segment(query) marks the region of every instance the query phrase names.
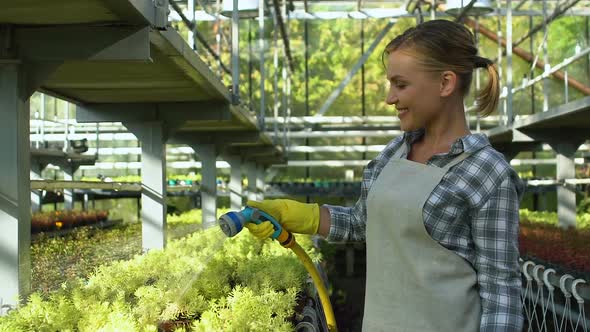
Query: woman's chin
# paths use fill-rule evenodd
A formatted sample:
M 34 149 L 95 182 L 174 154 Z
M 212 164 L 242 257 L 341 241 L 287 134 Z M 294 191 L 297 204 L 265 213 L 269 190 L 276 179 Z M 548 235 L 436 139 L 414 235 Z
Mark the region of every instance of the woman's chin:
M 402 131 L 407 132 L 414 131 L 418 129 L 411 121 L 402 121 L 404 120 L 400 121 L 400 127 Z

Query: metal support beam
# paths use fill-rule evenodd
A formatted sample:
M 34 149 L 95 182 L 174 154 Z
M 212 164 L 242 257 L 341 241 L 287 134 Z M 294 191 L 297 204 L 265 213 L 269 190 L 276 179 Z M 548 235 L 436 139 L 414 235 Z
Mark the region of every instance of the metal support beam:
M 254 65 L 253 61 L 254 55 L 253 56 L 252 39 L 253 39 L 252 34 L 252 20 L 247 20 L 248 29 L 247 30 L 247 42 L 248 48 L 247 46 L 248 61 L 247 59 L 248 68 L 246 72 L 246 75 L 248 83 L 248 94 L 247 103 L 251 105 L 250 107 L 253 112 L 255 109 L 253 103 L 253 79 L 252 74 Z
M 324 131 L 320 132 L 310 131 L 306 131 L 290 132 L 289 137 L 292 138 L 307 138 L 305 137 L 314 138 L 326 138 L 349 137 L 393 137 L 398 136 L 402 134 L 402 130 L 373 130 L 369 131 L 355 130 L 345 130 L 341 131 Z M 275 134 L 271 132 L 267 132 L 268 136 L 272 136 Z
M 399 125 L 399 120 L 397 117 L 387 116 L 324 116 L 320 117 L 310 116 L 296 116 L 290 117 L 289 121 L 291 125 L 311 125 L 320 124 L 318 125 L 327 124 L 333 125 L 340 124 L 344 124 L 348 125 L 353 124 L 378 124 Z M 488 121 L 489 124 L 494 126 L 498 125 L 499 117 L 495 115 L 491 115 L 480 120 L 484 121 Z M 267 119 L 267 123 L 272 124 L 285 122 L 284 117 L 278 117 L 276 118 L 271 118 Z M 474 122 L 476 121 L 476 115 L 468 115 L 469 121 Z
M 142 153 L 141 160 L 142 189 L 141 200 L 142 236 L 142 242 L 143 250 L 146 251 L 153 249 L 163 249 L 166 245 L 166 239 L 167 227 L 166 216 L 167 212 L 166 197 L 166 145 L 167 131 L 165 125 L 160 122 L 145 122 L 143 123 L 127 123 L 125 124 L 138 138 L 141 142 Z
M 70 211 L 74 209 L 74 193 L 72 189 L 64 189 L 63 193 L 64 197 L 64 209 Z M 71 165 L 67 165 L 66 167 L 62 169 L 64 173 L 64 180 L 67 181 L 73 181 L 74 179 L 74 173 L 76 172 L 77 168 L 76 166 Z
M 264 38 L 265 26 L 264 22 L 265 20 L 264 16 L 265 2 L 264 0 L 259 0 L 259 15 L 258 19 L 259 27 L 259 45 L 260 67 L 260 92 L 261 96 L 260 103 L 260 109 L 259 113 L 258 122 L 260 129 L 264 128 L 266 112 L 265 113 L 266 105 L 265 80 L 266 73 L 265 68 L 265 55 Z
M 231 100 L 233 105 L 238 105 L 240 102 L 239 79 L 239 31 L 238 0 L 230 0 L 233 1 L 233 11 L 231 21 L 231 59 L 232 81 L 232 95 Z
M 318 146 L 308 146 L 302 145 L 300 146 L 291 146 L 287 149 L 289 153 L 322 153 L 326 152 L 331 153 L 340 153 L 344 152 L 351 153 L 363 153 L 372 152 L 377 153 L 382 151 L 387 145 L 353 145 L 347 146 L 343 145 L 339 146 L 334 145 Z
M 26 300 L 31 289 L 30 233 L 31 229 L 30 204 L 30 160 L 29 151 L 30 145 L 29 136 L 30 130 L 29 126 L 30 112 L 28 100 L 29 95 L 24 92 L 26 87 L 24 68 L 18 61 L 4 60 L 0 59 L 0 150 L 4 156 L 0 160 L 0 234 L 0 279 L 2 283 L 0 290 L 0 301 L 3 305 L 14 306 L 18 304 L 19 300 Z M 0 46 L 5 41 L 0 34 Z
M 550 67 L 548 53 L 548 45 L 547 41 L 548 31 L 548 22 L 543 20 L 542 26 L 544 33 L 545 39 L 544 37 L 542 42 L 543 50 L 543 62 L 544 66 L 543 71 L 546 72 L 550 70 Z M 549 111 L 550 82 L 548 78 L 543 78 L 543 112 Z M 547 0 L 542 0 L 543 6 L 543 16 L 547 18 Z
M 94 26 L 52 26 L 54 27 L 30 28 L 21 28 L 15 29 L 14 36 L 18 54 L 29 61 L 50 61 L 55 62 L 71 60 L 122 61 L 151 61 L 150 44 L 150 27 Z
M 588 130 L 570 128 L 564 131 L 559 131 L 554 128 L 538 128 L 536 129 L 520 129 L 528 136 L 541 141 L 548 143 L 556 153 L 556 161 L 557 165 L 556 172 L 556 181 L 562 181 L 575 178 L 575 153 L 588 137 Z M 557 186 L 558 213 L 559 225 L 563 228 L 576 227 L 576 193 L 571 187 L 565 186 Z M 549 114 L 549 111 L 541 114 L 542 115 Z
M 273 77 L 273 117 L 270 119 L 277 119 L 279 114 L 279 98 L 278 93 L 279 89 L 278 84 L 278 73 L 279 69 L 278 54 L 278 33 L 276 28 L 277 22 L 275 13 L 273 16 Z M 273 130 L 275 134 L 273 142 L 276 145 L 278 141 L 278 124 L 275 120 Z M 262 131 L 265 128 L 261 128 Z
M 32 202 L 31 208 L 32 212 L 41 212 L 42 208 L 42 198 L 43 190 L 31 190 L 31 204 Z M 30 163 L 30 180 L 42 180 L 42 165 L 38 163 Z
M 514 120 L 513 113 L 513 95 L 512 91 L 513 83 L 513 63 L 512 54 L 513 56 L 512 47 L 512 35 L 513 37 L 512 28 L 513 23 L 512 20 L 512 0 L 507 0 L 506 4 L 507 8 L 506 23 L 506 54 L 507 52 L 506 61 L 507 70 L 506 77 L 506 86 L 507 90 L 505 116 L 505 123 L 507 126 L 511 126 Z
M 241 210 L 243 205 L 242 200 L 242 174 L 241 169 L 242 161 L 240 155 L 231 155 L 223 157 L 230 165 L 230 180 L 229 184 L 230 198 L 230 206 L 232 210 Z
M 255 163 L 253 162 L 247 162 L 245 165 L 247 179 L 248 185 L 247 183 L 248 200 L 257 200 L 257 175 L 258 177 L 257 167 Z
M 352 78 L 362 67 L 387 33 L 394 25 L 397 22 L 394 20 L 390 20 L 381 32 L 377 36 L 376 38 L 367 50 L 361 57 L 354 66 L 340 83 L 338 86 L 327 99 L 318 112 L 315 116 L 322 116 L 331 106 L 344 89 L 352 79 Z
M 190 29 L 188 32 L 188 43 L 190 47 L 194 50 L 196 50 L 195 34 L 196 30 L 195 17 L 195 0 L 187 0 L 188 4 L 188 11 L 189 15 L 188 20 L 190 21 L 191 25 Z
M 319 146 L 291 145 L 288 150 L 289 153 L 314 153 L 323 152 L 340 153 L 345 152 L 360 153 L 381 152 L 387 145 L 325 145 Z M 230 147 L 229 152 L 235 154 L 239 154 L 245 156 L 251 153 L 257 155 L 259 150 L 264 155 L 271 155 L 275 152 L 281 150 L 276 147 L 265 146 L 261 147 Z M 141 148 L 137 147 L 121 147 L 119 148 L 100 148 L 99 154 L 107 156 L 112 155 L 118 156 L 125 155 L 141 155 Z M 194 154 L 193 148 L 181 146 L 167 149 L 168 156 L 173 158 L 179 155 Z M 578 149 L 581 151 L 588 151 L 590 147 L 584 144 Z M 544 151 L 553 150 L 547 145 L 541 145 Z M 97 149 L 91 148 L 88 151 L 89 154 L 95 154 Z M 511 143 L 510 138 L 505 142 Z M 491 136 L 490 141 L 494 144 Z
M 217 150 L 221 151 L 231 144 L 244 143 L 261 143 L 261 133 L 256 131 L 244 131 L 210 132 L 196 132 L 180 131 L 175 133 L 170 139 L 170 143 L 186 144 L 192 146 L 196 144 L 208 144 L 215 145 Z
M 168 28 L 168 17 L 170 13 L 168 6 L 168 2 L 164 0 L 153 0 L 154 13 L 152 22 L 154 26 L 160 29 L 164 29 Z M 147 1 L 141 1 L 139 2 L 145 4 Z M 137 2 L 136 0 L 132 2 Z M 113 1 L 109 0 L 107 1 Z
M 575 188 L 563 185 L 557 187 L 558 218 L 559 226 L 562 228 L 567 228 L 576 227 L 576 195 Z M 575 178 L 575 162 L 574 157 L 577 150 L 581 143 L 570 143 L 563 142 L 551 144 L 557 154 L 556 181 Z
M 216 174 L 217 176 L 216 160 L 218 153 L 216 146 L 212 144 L 196 144 L 192 146 L 200 158 L 202 165 L 202 178 L 200 190 L 201 194 L 202 224 L 203 228 L 209 228 L 215 225 L 217 218 L 217 193 Z
M 100 104 L 86 104 L 78 106 L 76 112 L 76 119 L 78 123 L 91 122 L 109 122 L 164 121 L 170 124 L 181 124 L 187 121 L 222 121 L 231 119 L 231 112 L 230 105 L 224 102 L 215 102 L 206 101 L 202 102 L 184 102 L 162 103 L 122 103 Z
M 88 211 L 89 209 L 89 195 L 88 193 L 84 193 L 83 197 L 82 208 L 83 211 Z
M 309 32 L 309 23 L 306 19 L 304 22 L 304 60 L 305 94 L 305 116 L 309 117 L 310 113 L 309 96 Z M 311 178 L 310 168 L 305 168 L 305 178 Z M 304 145 L 309 146 L 309 138 L 305 138 Z M 309 155 L 307 152 L 304 159 L 309 160 Z M 306 197 L 306 202 L 309 203 L 311 198 Z M 360 11 L 361 4 L 359 0 L 358 6 Z M 362 75 L 364 75 L 364 66 L 362 68 Z M 361 35 L 361 44 L 363 43 L 363 39 Z M 364 83 L 364 76 L 363 77 L 363 85 Z M 289 147 L 292 145 L 290 143 Z M 364 51 L 361 51 L 362 54 Z M 291 122 L 288 124 L 291 125 Z M 364 99 L 364 93 L 363 96 Z
M 282 154 L 282 148 L 279 146 L 274 146 L 267 145 L 263 146 L 239 146 L 231 147 L 228 149 L 230 153 L 239 154 L 243 159 L 251 161 L 261 156 L 273 156 L 277 155 Z
M 256 176 L 256 197 L 258 201 L 260 201 L 264 199 L 264 194 L 265 180 L 264 182 L 265 174 L 265 168 L 263 165 L 259 164 L 256 168 L 257 175 Z

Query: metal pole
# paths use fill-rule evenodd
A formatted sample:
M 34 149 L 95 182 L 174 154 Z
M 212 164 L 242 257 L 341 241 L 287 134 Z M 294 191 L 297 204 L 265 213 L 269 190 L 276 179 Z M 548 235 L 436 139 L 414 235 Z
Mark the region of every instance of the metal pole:
M 281 102 L 283 110 L 283 146 L 287 146 L 287 65 L 285 62 L 285 58 L 283 55 L 283 60 L 282 64 L 283 70 L 283 101 Z
M 188 0 L 188 10 L 189 14 L 188 18 L 191 22 L 191 26 L 189 27 L 188 36 L 188 43 L 190 47 L 194 50 L 196 50 L 196 48 L 195 35 L 194 30 L 196 30 L 195 17 L 195 0 Z
M 288 73 L 287 80 L 287 134 L 287 141 L 285 147 L 287 148 L 290 144 L 290 128 L 291 106 L 292 97 L 291 92 L 291 75 L 294 71 L 291 59 L 288 60 L 290 65 L 287 69 Z M 290 19 L 290 14 L 287 8 L 287 1 L 284 1 L 283 8 L 284 8 L 285 26 L 285 34 L 288 43 L 290 35 L 289 23 Z M 287 53 L 284 54 L 287 55 Z
M 278 32 L 276 26 L 276 13 L 273 7 L 273 53 L 273 65 L 274 69 L 273 74 L 273 106 L 274 128 L 274 132 L 273 143 L 276 144 L 279 136 L 278 133 L 278 121 L 276 121 L 278 117 L 279 106 L 278 93 L 278 73 L 279 69 L 278 62 Z
M 499 79 L 499 84 L 502 88 L 502 80 L 503 76 L 502 69 L 502 54 L 503 56 L 502 47 L 502 36 L 501 19 L 501 15 L 497 15 L 497 26 L 498 48 L 498 53 L 497 64 Z M 500 116 L 500 123 L 504 122 L 502 118 L 503 118 L 505 113 L 504 108 L 505 102 L 499 105 L 498 112 Z M 500 1 L 497 1 L 497 11 L 501 13 L 501 5 Z
M 98 121 L 96 124 L 96 151 L 95 155 L 98 157 L 100 145 L 99 135 L 100 131 L 100 124 Z
M 287 139 L 285 147 L 289 146 L 290 144 L 290 127 L 291 107 L 291 80 L 290 73 L 288 74 L 286 84 L 287 88 L 287 105 L 286 103 L 287 109 Z
M 565 80 L 564 80 L 565 98 L 565 103 L 568 103 L 569 99 L 568 90 L 568 73 L 567 69 L 564 69 Z
M 0 290 L 0 301 L 3 307 L 0 312 L 4 312 L 5 308 L 14 308 L 20 303 L 26 302 L 31 290 L 31 261 L 30 257 L 31 239 L 31 199 L 30 176 L 30 118 L 29 95 L 24 91 L 27 81 L 25 71 L 29 67 L 16 61 L 7 61 L 0 66 L 0 148 L 4 156 L 0 160 L 0 219 L 0 230 L 1 256 L 0 279 L 2 283 Z M 2 28 L 0 32 L 0 44 L 4 47 L 13 45 L 3 32 L 12 33 Z
M 474 35 L 476 48 L 479 48 L 479 17 L 475 17 L 475 22 Z M 479 93 L 481 88 L 480 75 L 481 69 L 479 68 L 475 68 L 475 75 L 476 81 L 475 79 L 476 87 L 476 93 Z M 480 118 L 480 114 L 478 111 L 476 114 L 476 132 L 480 132 L 481 130 Z M 469 120 L 468 123 L 469 125 Z
M 216 14 L 216 24 L 217 28 L 216 39 L 216 50 L 218 55 L 222 54 L 221 53 L 221 31 L 222 29 L 220 17 L 221 7 L 221 2 L 220 0 L 216 0 L 217 9 Z M 221 77 L 223 74 L 222 64 L 221 61 L 221 57 L 218 57 L 217 61 L 218 63 L 218 75 Z
M 365 67 L 364 63 L 361 67 L 361 113 L 363 117 L 366 116 L 366 92 L 365 87 L 366 89 L 365 82 Z M 361 54 L 365 54 L 365 49 L 364 38 L 365 40 L 364 31 L 365 29 L 364 24 L 364 20 L 361 20 L 360 38 L 361 48 Z M 366 144 L 366 137 L 362 137 L 362 145 L 365 146 Z M 362 159 L 365 160 L 366 158 L 366 152 L 362 152 Z M 432 15 L 432 10 L 431 13 Z
M 309 25 L 308 20 L 304 20 L 304 66 L 305 70 L 304 74 L 305 78 L 305 115 L 308 116 L 310 115 L 309 99 Z M 305 178 L 308 179 L 310 178 L 310 168 L 306 166 L 305 171 Z M 305 160 L 310 160 L 310 156 L 307 151 L 305 154 Z M 305 138 L 305 146 L 309 146 L 309 138 Z M 306 194 L 306 202 L 310 204 L 310 196 Z
M 536 100 L 535 102 L 535 87 L 531 85 L 531 114 L 535 113 Z M 534 34 L 530 36 L 529 48 L 530 46 L 530 53 L 533 54 L 534 48 Z M 532 29 L 533 25 L 533 17 L 529 15 L 529 30 Z M 529 75 L 528 79 L 532 79 L 533 75 L 534 75 L 534 71 L 531 71 Z M 535 154 L 534 150 L 533 152 L 533 156 Z
M 252 100 L 253 92 L 252 74 L 253 68 L 253 60 L 252 37 L 252 20 L 247 20 L 248 26 L 248 68 L 248 99 L 247 101 L 248 105 L 248 109 L 252 110 L 252 106 L 253 104 Z
M 42 146 L 45 147 L 45 140 L 44 136 L 45 132 L 45 94 L 43 93 L 41 93 L 41 105 L 40 109 L 41 115 L 40 114 L 41 121 L 40 132 L 41 136 L 40 141 L 42 142 Z
M 288 88 L 287 87 L 287 55 L 286 42 L 288 41 L 286 32 L 284 29 L 284 24 L 279 22 L 282 29 L 283 43 L 285 44 L 283 48 L 282 74 L 283 82 L 283 92 L 282 101 L 284 121 L 283 126 L 283 146 L 287 147 L 287 123 L 288 119 L 287 92 Z M 286 0 L 283 6 L 281 6 L 281 14 L 278 14 L 277 17 L 286 16 Z
M 507 59 L 507 80 L 507 92 L 506 105 L 507 103 L 506 112 L 506 125 L 508 126 L 512 125 L 513 119 L 513 110 L 512 106 L 513 100 L 512 88 L 513 84 L 512 52 L 512 0 L 506 0 L 507 9 L 506 18 L 507 39 L 506 43 Z
M 543 80 L 543 113 L 549 109 L 549 81 L 546 77 Z M 548 57 L 547 38 L 543 38 L 543 60 L 545 64 L 544 68 L 544 72 L 548 72 L 550 69 L 550 65 L 548 61 Z M 544 21 L 543 22 L 543 29 L 545 36 L 547 33 L 547 22 L 545 19 L 547 16 L 547 0 L 542 0 Z
M 431 20 L 434 20 L 436 17 L 435 11 L 436 5 L 436 0 L 431 0 L 430 17 Z
M 64 142 L 63 151 L 67 153 L 69 146 L 69 139 L 68 141 L 69 133 L 69 102 L 66 101 L 65 104 L 65 125 Z
M 590 19 L 587 15 L 586 20 L 585 28 L 586 45 L 590 45 Z M 586 59 L 586 67 L 587 77 L 590 77 L 590 56 L 587 56 Z
M 261 131 L 265 130 L 265 112 L 266 106 L 265 83 L 265 59 L 264 55 L 265 51 L 264 42 L 264 34 L 265 30 L 264 21 L 264 0 L 259 0 L 259 40 L 260 68 L 260 73 L 261 77 L 260 88 L 261 97 L 260 103 L 259 126 Z
M 233 0 L 232 25 L 231 47 L 232 49 L 232 104 L 237 105 L 240 103 L 239 82 L 239 31 L 238 0 Z
M 35 134 L 37 135 L 37 139 L 35 141 L 35 148 L 39 149 L 40 145 L 40 129 L 39 118 L 40 116 L 39 111 L 35 111 L 35 113 L 34 117 L 37 122 L 37 124 L 35 127 Z

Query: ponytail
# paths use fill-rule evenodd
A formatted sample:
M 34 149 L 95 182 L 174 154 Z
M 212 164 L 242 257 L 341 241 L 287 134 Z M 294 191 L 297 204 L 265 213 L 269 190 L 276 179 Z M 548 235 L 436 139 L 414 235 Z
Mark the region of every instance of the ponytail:
M 478 91 L 476 98 L 477 112 L 483 117 L 487 116 L 496 110 L 498 105 L 500 92 L 499 81 L 499 77 L 496 65 L 486 58 L 487 61 L 481 62 L 476 62 L 476 67 L 482 67 L 487 69 L 488 75 L 488 81 L 486 87 L 482 90 Z

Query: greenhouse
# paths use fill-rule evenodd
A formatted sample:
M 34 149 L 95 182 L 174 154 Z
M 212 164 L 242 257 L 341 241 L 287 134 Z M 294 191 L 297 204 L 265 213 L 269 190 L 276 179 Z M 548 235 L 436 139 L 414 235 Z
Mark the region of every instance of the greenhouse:
M 590 0 L 0 0 L 0 229 L 0 331 L 590 331 L 590 149 Z

